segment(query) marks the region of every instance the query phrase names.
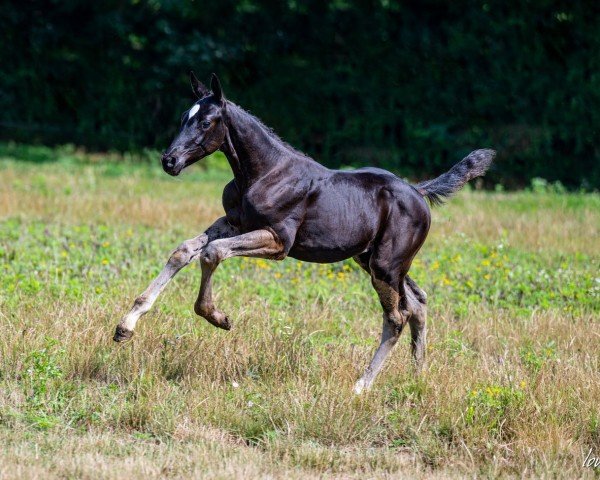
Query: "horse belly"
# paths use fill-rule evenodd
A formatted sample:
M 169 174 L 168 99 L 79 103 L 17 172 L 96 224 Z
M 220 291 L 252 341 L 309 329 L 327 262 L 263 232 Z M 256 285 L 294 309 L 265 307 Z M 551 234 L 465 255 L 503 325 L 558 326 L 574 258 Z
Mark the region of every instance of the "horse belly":
M 366 251 L 375 237 L 377 227 L 371 219 L 365 219 L 358 215 L 353 218 L 349 219 L 334 215 L 327 215 L 328 212 L 323 212 L 319 217 L 306 219 L 298 230 L 294 243 L 287 256 L 304 261 L 322 263 L 331 263 L 347 259 Z

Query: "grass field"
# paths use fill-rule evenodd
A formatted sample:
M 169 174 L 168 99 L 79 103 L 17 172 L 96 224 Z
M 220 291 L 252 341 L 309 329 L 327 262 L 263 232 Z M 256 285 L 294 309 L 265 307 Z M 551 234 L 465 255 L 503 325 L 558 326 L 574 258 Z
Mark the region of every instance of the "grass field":
M 235 323 L 232 332 L 219 331 L 192 313 L 201 273 L 195 264 L 182 271 L 139 324 L 132 342 L 117 345 L 111 340 L 115 325 L 181 241 L 198 234 L 222 213 L 220 193 L 229 176 L 220 159 L 212 159 L 209 171 L 195 167 L 176 180 L 162 173 L 157 162 L 139 164 L 118 156 L 86 156 L 67 148 L 54 150 L 3 145 L 0 153 L 0 478 L 357 478 L 512 476 L 559 478 L 599 477 L 600 470 L 582 467 L 588 451 L 600 457 L 600 195 L 545 191 L 513 193 L 464 192 L 434 212 L 430 237 L 413 265 L 412 276 L 429 295 L 428 367 L 420 378 L 413 377 L 406 332 L 372 391 L 357 398 L 351 388 L 373 354 L 380 333 L 381 311 L 367 276 L 352 262 L 324 265 L 244 259 L 229 259 L 218 268 L 215 283 L 217 302 Z

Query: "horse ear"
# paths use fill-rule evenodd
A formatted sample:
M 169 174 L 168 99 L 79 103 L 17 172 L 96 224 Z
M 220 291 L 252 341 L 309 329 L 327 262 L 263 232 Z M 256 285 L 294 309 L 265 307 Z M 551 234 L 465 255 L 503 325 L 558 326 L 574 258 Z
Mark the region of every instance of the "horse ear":
M 202 98 L 210 93 L 209 89 L 201 82 L 198 80 L 193 71 L 190 71 L 190 80 L 193 92 L 198 98 Z
M 213 94 L 217 100 L 222 100 L 223 98 L 223 94 L 220 82 L 216 74 L 212 72 L 211 79 L 211 89 L 213 93 Z

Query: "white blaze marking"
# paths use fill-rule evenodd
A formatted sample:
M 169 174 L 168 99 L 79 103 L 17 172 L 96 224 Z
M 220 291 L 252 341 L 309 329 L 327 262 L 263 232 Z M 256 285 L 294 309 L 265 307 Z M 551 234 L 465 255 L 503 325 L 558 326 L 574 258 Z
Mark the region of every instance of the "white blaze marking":
M 198 111 L 200 107 L 196 104 L 189 110 L 188 120 L 192 118 Z

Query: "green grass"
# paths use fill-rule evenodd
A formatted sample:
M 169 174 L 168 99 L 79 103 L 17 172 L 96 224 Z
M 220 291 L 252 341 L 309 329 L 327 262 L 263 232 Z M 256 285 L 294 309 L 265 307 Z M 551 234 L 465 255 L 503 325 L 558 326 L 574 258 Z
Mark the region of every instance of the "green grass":
M 413 265 L 412 276 L 429 295 L 428 369 L 420 379 L 412 377 L 406 333 L 371 393 L 356 398 L 350 391 L 376 348 L 381 312 L 367 276 L 352 261 L 329 265 L 304 264 L 291 259 L 282 262 L 237 258 L 220 265 L 215 281 L 217 303 L 235 322 L 231 333 L 217 330 L 192 313 L 201 273 L 194 264 L 178 275 L 150 313 L 141 319 L 132 342 L 121 346 L 110 341 L 116 324 L 181 240 L 195 236 L 221 214 L 220 193 L 229 176 L 222 157 L 211 157 L 208 170 L 194 167 L 179 179 L 165 176 L 150 151 L 140 157 L 89 155 L 68 147 L 57 149 L 3 144 L 0 148 L 0 422 L 0 477 L 13 478 L 46 476 L 95 478 L 188 477 L 364 478 L 386 476 L 552 476 L 571 478 L 595 474 L 581 465 L 590 448 L 600 456 L 600 292 L 599 261 L 600 199 L 597 194 L 565 193 L 536 184 L 532 191 L 487 193 L 465 191 L 433 214 L 432 234 Z

